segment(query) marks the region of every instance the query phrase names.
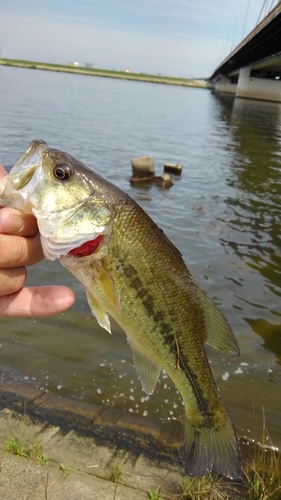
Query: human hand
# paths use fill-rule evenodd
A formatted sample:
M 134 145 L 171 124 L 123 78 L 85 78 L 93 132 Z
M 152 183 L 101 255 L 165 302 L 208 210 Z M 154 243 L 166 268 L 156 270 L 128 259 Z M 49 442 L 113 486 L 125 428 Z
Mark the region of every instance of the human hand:
M 74 294 L 69 288 L 62 286 L 53 286 L 23 287 L 26 277 L 26 266 L 32 265 L 38 262 L 44 258 L 42 251 L 36 220 L 34 216 L 25 214 L 16 209 L 10 208 L 0 208 L 0 316 L 9 316 L 13 317 L 26 316 L 47 316 L 59 313 L 70 307 L 74 302 L 75 298 Z M 3 179 L 7 174 L 0 162 L 0 197 L 1 195 L 1 188 Z

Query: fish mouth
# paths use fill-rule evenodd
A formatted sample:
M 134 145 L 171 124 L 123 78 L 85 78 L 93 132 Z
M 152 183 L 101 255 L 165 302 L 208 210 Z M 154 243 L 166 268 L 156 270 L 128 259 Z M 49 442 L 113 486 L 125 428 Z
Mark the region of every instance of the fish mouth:
M 21 189 L 28 183 L 32 176 L 32 174 L 35 170 L 41 163 L 43 158 L 44 153 L 48 147 L 47 143 L 42 140 L 33 140 L 30 144 L 27 150 L 21 158 L 17 162 L 12 169 L 9 175 L 12 177 L 13 175 L 17 175 L 18 182 L 14 184 L 14 189 L 17 190 Z
M 35 171 L 42 163 L 44 153 L 48 147 L 46 142 L 42 140 L 33 140 L 24 154 L 17 162 L 12 169 L 9 175 L 9 183 L 13 190 L 18 191 L 20 190 L 28 184 L 32 178 Z
M 38 179 L 35 173 L 38 169 L 41 166 L 44 154 L 48 146 L 43 140 L 33 140 L 27 150 L 10 171 L 9 175 L 4 178 L 4 190 L 2 193 L 0 203 L 1 206 L 13 206 L 14 208 L 23 209 L 27 213 L 32 211 L 27 208 L 29 195 L 33 191 L 34 187 L 38 182 Z M 25 187 L 29 184 L 28 188 Z

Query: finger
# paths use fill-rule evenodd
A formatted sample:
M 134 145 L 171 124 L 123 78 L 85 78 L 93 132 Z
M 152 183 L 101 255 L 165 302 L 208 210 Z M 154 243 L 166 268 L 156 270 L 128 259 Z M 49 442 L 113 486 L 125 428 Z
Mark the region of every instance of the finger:
M 0 164 L 0 179 L 6 176 L 7 174 L 7 172 L 4 168 L 1 162 Z
M 37 316 L 48 316 L 60 313 L 66 310 L 74 303 L 75 297 L 73 292 L 69 288 L 62 286 L 46 286 L 42 287 L 37 287 L 23 288 L 17 292 L 0 298 L 0 316 L 20 317 Z
M 8 174 L 7 173 L 2 164 L 0 162 L 0 195 L 1 195 L 4 189 L 4 185 L 3 181 L 4 177 Z
M 17 234 L 23 236 L 28 237 L 36 235 L 38 231 L 37 222 L 35 218 L 32 214 L 25 214 L 17 209 L 11 208 L 2 208 L 0 211 L 0 233 L 7 234 Z
M 11 294 L 16 292 L 20 290 L 23 286 L 26 279 L 26 267 L 16 267 L 9 269 L 0 269 L 0 297 L 4 295 Z
M 42 251 L 39 234 L 33 237 L 27 238 L 15 235 L 14 236 L 2 234 L 0 234 L 0 268 L 8 268 L 32 265 L 40 261 L 44 258 Z

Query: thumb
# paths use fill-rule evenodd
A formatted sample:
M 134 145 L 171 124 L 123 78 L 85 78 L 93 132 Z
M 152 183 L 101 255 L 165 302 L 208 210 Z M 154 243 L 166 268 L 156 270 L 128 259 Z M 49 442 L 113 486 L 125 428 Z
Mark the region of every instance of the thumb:
M 49 316 L 61 313 L 73 305 L 75 299 L 75 295 L 69 288 L 62 286 L 43 286 L 41 287 L 26 287 L 15 293 L 3 296 L 0 299 L 0 316 L 19 317 L 38 316 Z

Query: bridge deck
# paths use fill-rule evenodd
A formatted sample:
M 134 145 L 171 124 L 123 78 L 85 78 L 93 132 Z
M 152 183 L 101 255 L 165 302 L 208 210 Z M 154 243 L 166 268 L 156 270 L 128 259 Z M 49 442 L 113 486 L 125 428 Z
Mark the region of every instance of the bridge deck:
M 255 63 L 275 55 L 281 52 L 281 4 L 280 2 L 233 51 L 220 64 L 209 79 L 212 80 L 221 75 L 228 75 L 233 74 L 243 67 L 250 66 Z

